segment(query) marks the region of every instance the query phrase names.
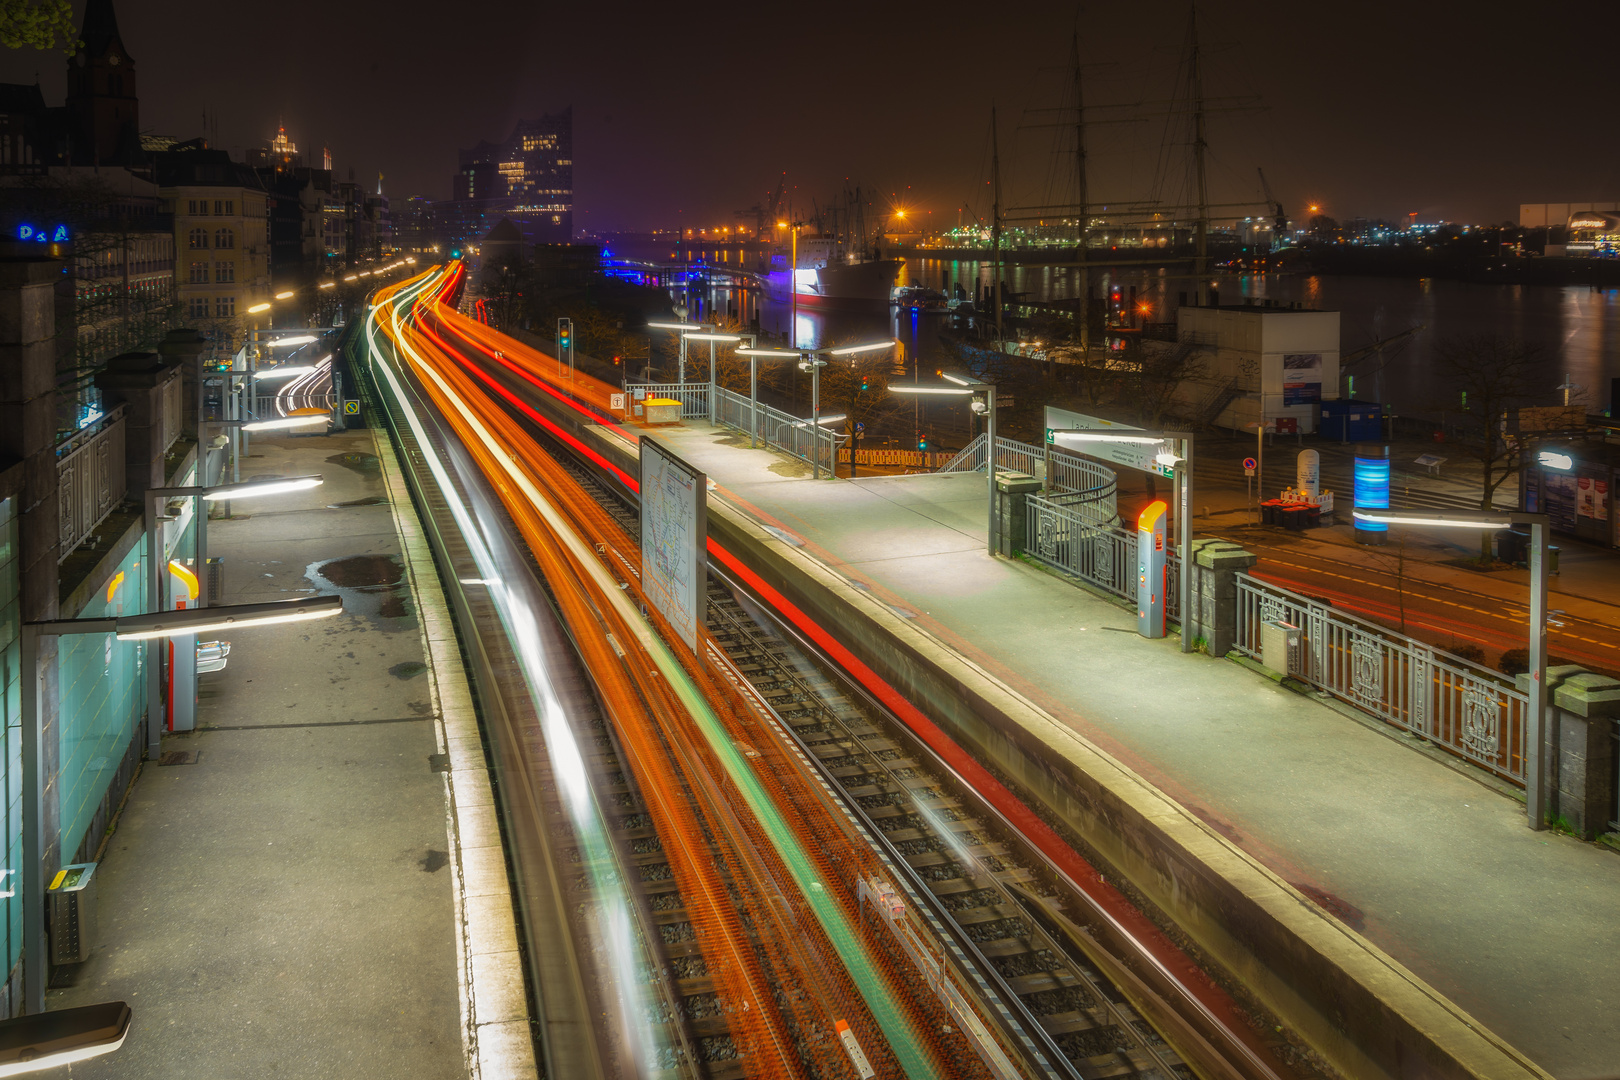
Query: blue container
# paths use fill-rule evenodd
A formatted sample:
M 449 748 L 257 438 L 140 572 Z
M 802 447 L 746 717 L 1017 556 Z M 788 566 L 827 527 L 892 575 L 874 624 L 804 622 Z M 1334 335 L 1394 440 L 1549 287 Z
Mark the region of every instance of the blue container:
M 1342 442 L 1375 442 L 1382 438 L 1383 407 L 1381 403 L 1349 399 L 1321 404 L 1319 431 L 1323 437 Z

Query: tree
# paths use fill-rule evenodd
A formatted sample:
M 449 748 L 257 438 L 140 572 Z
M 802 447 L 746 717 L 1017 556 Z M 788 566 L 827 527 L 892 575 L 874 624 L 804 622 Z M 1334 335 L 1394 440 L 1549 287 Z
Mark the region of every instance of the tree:
M 1336 236 L 1340 229 L 1340 225 L 1335 219 L 1323 214 L 1318 214 L 1311 217 L 1308 224 L 1308 231 L 1315 237 L 1321 239 L 1330 239 Z
M 1523 447 L 1520 441 L 1506 432 L 1508 412 L 1534 402 L 1536 381 L 1544 356 L 1541 347 L 1496 333 L 1479 333 L 1445 341 L 1436 348 L 1436 368 L 1448 395 L 1442 406 L 1455 419 L 1459 435 L 1456 448 L 1480 464 L 1481 488 L 1480 509 L 1491 511 L 1497 489 L 1510 476 L 1517 474 Z M 1491 533 L 1481 531 L 1481 560 L 1491 558 Z
M 55 48 L 59 40 L 63 43 L 63 51 L 69 55 L 74 54 L 81 44 L 74 30 L 72 8 L 67 0 L 0 0 L 0 44 L 12 49 L 27 47 L 42 50 Z

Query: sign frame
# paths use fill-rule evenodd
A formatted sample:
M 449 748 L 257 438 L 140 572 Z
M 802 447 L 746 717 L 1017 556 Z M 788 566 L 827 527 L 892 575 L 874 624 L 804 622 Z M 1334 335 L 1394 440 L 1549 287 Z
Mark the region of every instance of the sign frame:
M 670 624 L 679 640 L 701 661 L 700 641 L 705 623 L 707 568 L 707 475 L 650 437 L 640 440 L 641 549 L 642 589 L 650 605 L 658 610 Z M 663 544 L 658 535 L 672 533 L 666 550 L 649 552 L 649 545 Z M 683 577 L 680 564 L 689 557 L 690 563 Z

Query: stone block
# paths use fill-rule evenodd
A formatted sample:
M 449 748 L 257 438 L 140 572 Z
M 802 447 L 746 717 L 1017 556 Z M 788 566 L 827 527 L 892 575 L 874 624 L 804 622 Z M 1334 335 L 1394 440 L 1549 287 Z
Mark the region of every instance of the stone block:
M 1562 678 L 1552 695 L 1553 704 L 1560 710 L 1585 719 L 1610 718 L 1620 717 L 1620 680 L 1607 676 L 1582 670 Z
M 0 338 L 0 401 L 24 401 L 50 394 L 55 390 L 56 359 L 51 342 L 20 344 Z

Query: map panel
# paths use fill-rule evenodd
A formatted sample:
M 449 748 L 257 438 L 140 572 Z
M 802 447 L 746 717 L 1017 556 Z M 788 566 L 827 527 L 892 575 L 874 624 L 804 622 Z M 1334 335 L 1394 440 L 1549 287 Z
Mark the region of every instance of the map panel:
M 646 437 L 641 440 L 641 539 L 643 587 L 650 603 L 670 622 L 680 640 L 696 653 L 706 600 L 706 503 L 707 483 L 705 475 Z

